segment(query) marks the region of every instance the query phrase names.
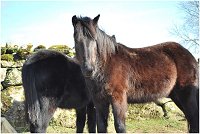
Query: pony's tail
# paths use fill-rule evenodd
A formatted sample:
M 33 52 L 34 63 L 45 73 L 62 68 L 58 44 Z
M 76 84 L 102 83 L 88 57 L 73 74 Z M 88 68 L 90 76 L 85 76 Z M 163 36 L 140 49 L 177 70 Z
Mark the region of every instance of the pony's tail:
M 22 80 L 24 89 L 25 99 L 25 106 L 26 120 L 32 125 L 39 125 L 38 122 L 38 121 L 40 118 L 40 104 L 37 91 L 36 82 L 36 77 L 31 65 L 28 65 L 24 64 L 22 68 Z

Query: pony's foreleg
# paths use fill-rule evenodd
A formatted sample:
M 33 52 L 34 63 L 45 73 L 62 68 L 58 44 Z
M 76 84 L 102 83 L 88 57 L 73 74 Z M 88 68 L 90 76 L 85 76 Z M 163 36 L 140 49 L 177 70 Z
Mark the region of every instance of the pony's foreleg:
M 89 133 L 96 133 L 96 113 L 94 105 L 92 101 L 87 105 L 87 114 L 88 120 L 87 125 L 88 123 L 88 129 Z
M 127 98 L 126 93 L 115 93 L 117 94 L 113 94 L 112 99 L 112 106 L 114 117 L 114 119 L 115 129 L 117 133 L 125 133 L 126 131 L 125 120 L 125 116 L 127 109 Z
M 86 115 L 86 106 L 80 109 L 76 109 L 76 127 L 77 125 L 76 132 L 79 133 L 83 133 L 84 125 L 85 127 Z
M 95 102 L 96 111 L 97 127 L 98 134 L 99 133 L 105 133 L 107 132 L 107 128 L 108 124 L 107 122 L 109 111 L 109 103 L 104 101 L 99 100 L 99 102 L 98 100 L 96 104 Z

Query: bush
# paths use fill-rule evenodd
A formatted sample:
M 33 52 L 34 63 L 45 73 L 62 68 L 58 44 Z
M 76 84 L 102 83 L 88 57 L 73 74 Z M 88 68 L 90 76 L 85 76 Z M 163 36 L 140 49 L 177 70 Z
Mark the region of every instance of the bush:
M 11 54 L 4 54 L 2 55 L 1 56 L 1 60 L 12 61 L 13 61 L 13 55 Z
M 15 60 L 25 60 L 26 58 L 30 53 L 30 52 L 25 49 L 19 49 L 15 55 L 14 54 Z
M 27 55 L 28 55 L 32 52 L 31 51 L 32 48 L 34 46 L 30 44 L 29 43 L 25 49 L 16 45 L 13 46 L 6 43 L 5 47 L 2 47 L 1 50 L 1 55 L 6 54 L 10 54 L 14 55 L 14 61 L 15 60 L 22 60 L 26 59 Z M 13 58 L 10 57 L 12 56 L 6 57 L 8 56 L 1 58 L 4 59 L 8 61 L 9 60 L 13 60 Z
M 66 45 L 54 45 L 48 48 L 48 49 L 57 51 L 65 54 L 71 57 L 75 56 L 74 55 L 73 51 L 72 53 L 72 48 L 71 48 Z
M 5 47 L 1 47 L 1 55 L 2 55 L 6 53 L 6 49 L 8 48 Z
M 34 52 L 36 52 L 43 49 L 47 49 L 46 48 L 44 45 L 41 45 L 37 46 L 34 50 Z
M 15 61 L 20 60 L 26 60 L 26 59 L 28 56 L 29 55 L 33 52 L 31 50 L 33 46 L 34 45 L 28 44 L 26 48 L 25 49 L 21 47 L 19 48 L 14 56 L 14 59 Z
M 31 50 L 33 46 L 32 44 L 28 44 L 26 50 L 29 52 L 31 52 Z
M 12 54 L 17 52 L 18 50 L 18 48 L 14 48 L 10 47 L 6 49 L 6 54 Z

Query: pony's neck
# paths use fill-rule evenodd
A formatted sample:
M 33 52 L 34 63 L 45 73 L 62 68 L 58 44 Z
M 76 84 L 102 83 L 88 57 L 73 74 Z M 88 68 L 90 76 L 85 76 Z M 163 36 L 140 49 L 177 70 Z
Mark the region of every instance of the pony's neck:
M 107 62 L 110 58 L 112 55 L 116 53 L 117 45 L 116 41 L 113 40 L 112 37 L 111 37 L 108 35 L 103 31 L 98 28 L 97 29 L 97 50 L 99 55 L 98 55 L 99 57 L 97 58 L 101 61 L 99 62 Z

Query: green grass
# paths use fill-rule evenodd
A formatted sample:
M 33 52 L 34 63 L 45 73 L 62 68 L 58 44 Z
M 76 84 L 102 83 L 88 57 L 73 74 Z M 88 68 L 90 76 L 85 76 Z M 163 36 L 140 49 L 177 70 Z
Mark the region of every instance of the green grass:
M 129 105 L 129 108 L 127 112 L 126 123 L 126 129 L 128 133 L 186 133 L 188 132 L 187 127 L 187 123 L 182 112 L 179 109 L 175 108 L 177 110 L 173 110 L 167 109 L 168 113 L 168 118 L 166 118 L 162 117 L 163 113 L 161 111 L 161 117 L 157 112 L 159 108 L 155 105 Z M 56 123 L 52 124 L 47 129 L 48 134 L 49 133 L 75 133 L 76 131 L 76 126 L 71 124 L 71 128 L 66 127 L 68 126 L 63 127 L 57 123 L 60 126 L 56 126 Z M 111 111 L 110 113 L 108 123 L 108 132 L 111 133 L 115 133 L 114 123 L 114 119 Z M 88 133 L 87 128 L 86 129 L 85 127 L 84 132 Z M 65 118 L 69 116 L 65 117 L 62 115 L 63 116 L 58 118 Z M 75 120 L 73 120 L 74 122 L 70 122 L 72 123 L 76 123 L 75 122 Z M 139 107 L 139 112 L 137 107 Z M 75 116 L 74 114 L 71 115 Z M 72 121 L 72 120 L 71 118 L 70 121 Z
M 131 120 L 127 119 L 126 122 L 126 128 L 128 133 L 186 133 L 187 131 L 187 124 L 185 120 L 178 120 L 172 119 L 158 118 L 156 119 L 136 120 Z M 64 132 L 73 133 L 77 132 L 75 128 L 69 128 L 57 126 L 49 126 L 47 130 L 48 133 L 62 133 Z M 113 120 L 109 120 L 108 131 L 110 133 L 115 133 L 114 125 Z M 85 128 L 84 132 L 88 132 Z
M 70 128 L 58 126 L 49 126 L 47 129 L 47 133 L 75 133 L 76 131 L 76 129 L 74 128 Z
M 178 121 L 170 119 L 165 119 L 159 118 L 161 119 L 150 119 L 138 121 L 134 120 L 135 121 L 127 121 L 127 132 L 134 133 L 166 133 L 179 133 L 183 132 L 183 133 L 187 132 L 187 125 L 186 121 Z

